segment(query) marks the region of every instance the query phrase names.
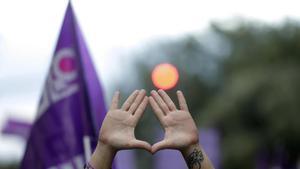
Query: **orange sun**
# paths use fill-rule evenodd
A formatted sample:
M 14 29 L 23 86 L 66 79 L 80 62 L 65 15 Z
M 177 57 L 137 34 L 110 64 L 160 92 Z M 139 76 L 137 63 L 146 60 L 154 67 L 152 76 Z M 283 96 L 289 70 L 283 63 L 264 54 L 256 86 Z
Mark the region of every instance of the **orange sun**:
M 177 83 L 179 78 L 179 74 L 176 68 L 176 67 L 171 64 L 167 63 L 163 63 L 158 65 L 153 69 L 152 74 L 152 81 L 156 88 L 167 90 L 173 88 Z

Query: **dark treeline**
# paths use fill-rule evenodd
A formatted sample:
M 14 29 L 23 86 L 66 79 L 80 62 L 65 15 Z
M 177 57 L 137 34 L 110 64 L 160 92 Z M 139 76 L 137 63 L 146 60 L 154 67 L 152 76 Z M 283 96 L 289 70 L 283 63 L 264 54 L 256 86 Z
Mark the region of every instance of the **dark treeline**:
M 203 33 L 195 33 L 176 39 L 164 39 L 147 44 L 141 49 L 132 54 L 139 58 L 135 63 L 136 71 L 129 74 L 138 78 L 136 87 L 145 88 L 149 91 L 155 88 L 151 81 L 151 72 L 155 65 L 165 62 L 172 63 L 178 68 L 180 75 L 180 80 L 176 87 L 167 92 L 176 100 L 175 91 L 179 89 L 183 91 L 188 99 L 189 107 L 199 126 L 216 128 L 220 131 L 221 137 L 222 167 L 233 169 L 243 168 L 250 169 L 261 166 L 267 167 L 278 166 L 285 168 L 294 168 L 299 159 L 300 147 L 300 125 L 299 121 L 300 99 L 300 26 L 296 21 L 289 20 L 279 25 L 270 25 L 257 22 L 234 21 L 229 23 L 214 23 Z M 151 142 L 154 134 L 157 129 L 157 122 L 151 113 L 146 113 L 141 123 L 142 129 L 138 128 L 137 135 Z M 144 163 L 149 163 L 149 155 L 139 156 L 140 169 Z M 131 92 L 124 89 L 124 93 Z

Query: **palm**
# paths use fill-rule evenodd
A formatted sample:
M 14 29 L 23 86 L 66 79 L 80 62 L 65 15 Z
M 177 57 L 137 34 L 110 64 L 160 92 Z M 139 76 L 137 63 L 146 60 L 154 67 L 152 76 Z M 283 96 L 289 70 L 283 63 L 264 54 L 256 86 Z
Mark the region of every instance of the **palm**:
M 174 143 L 174 147 L 183 147 L 190 144 L 197 139 L 197 129 L 192 118 L 189 113 L 184 111 L 178 110 L 179 111 L 170 112 L 170 114 L 166 117 L 164 126 L 165 130 L 165 135 L 164 140 L 168 140 L 173 143 Z
M 103 123 L 103 127 L 101 130 L 101 135 L 107 139 L 106 141 L 114 145 L 119 148 L 124 147 L 126 143 L 130 142 L 131 140 L 135 140 L 134 131 L 134 126 L 133 122 L 129 123 L 130 119 L 129 115 L 127 112 L 119 110 L 116 110 L 109 112 L 105 119 Z
M 110 110 L 107 114 L 103 122 L 100 132 L 100 136 L 99 140 L 110 145 L 116 149 L 139 148 L 144 148 L 149 150 L 151 146 L 147 143 L 136 139 L 134 134 L 134 130 L 136 125 L 144 110 L 147 104 L 147 98 L 144 91 L 140 92 L 136 92 L 131 95 L 123 105 L 121 109 L 117 109 L 118 105 L 119 96 L 115 96 Z
M 167 95 L 164 91 L 160 90 L 159 93 L 153 92 L 152 93 L 153 98 L 150 98 L 150 102 L 153 108 L 156 115 L 160 121 L 165 131 L 165 135 L 163 140 L 156 144 L 152 146 L 152 151 L 155 152 L 161 149 L 170 148 L 181 149 L 186 147 L 191 144 L 198 143 L 198 133 L 197 128 L 189 112 L 185 101 L 182 93 L 178 93 L 178 97 L 180 105 L 180 110 L 177 110 L 175 105 Z

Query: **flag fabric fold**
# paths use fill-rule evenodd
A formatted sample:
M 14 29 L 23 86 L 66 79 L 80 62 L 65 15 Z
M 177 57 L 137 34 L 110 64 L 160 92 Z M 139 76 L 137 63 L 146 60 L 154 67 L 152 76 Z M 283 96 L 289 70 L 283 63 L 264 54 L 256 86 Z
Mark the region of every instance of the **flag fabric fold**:
M 31 129 L 23 159 L 20 168 L 23 169 L 76 169 L 83 168 L 86 159 L 85 158 L 97 141 L 97 135 L 105 115 L 106 111 L 103 92 L 90 56 L 74 14 L 71 3 L 69 2 L 65 15 L 58 41 L 44 87 L 38 108 L 38 115 Z

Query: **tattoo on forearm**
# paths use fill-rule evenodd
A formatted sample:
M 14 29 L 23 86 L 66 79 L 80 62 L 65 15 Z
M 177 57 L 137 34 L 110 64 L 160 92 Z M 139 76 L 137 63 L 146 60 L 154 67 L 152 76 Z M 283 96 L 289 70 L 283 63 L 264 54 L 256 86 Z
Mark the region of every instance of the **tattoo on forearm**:
M 192 153 L 186 158 L 188 167 L 190 168 L 188 169 L 201 169 L 201 163 L 203 162 L 204 158 L 203 154 L 201 150 L 194 149 Z

